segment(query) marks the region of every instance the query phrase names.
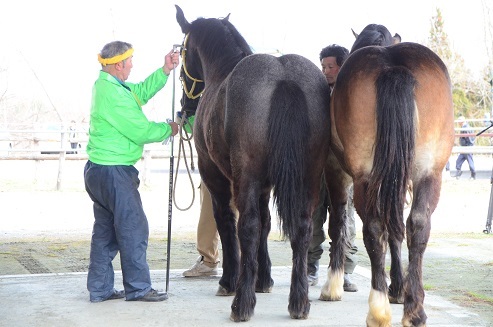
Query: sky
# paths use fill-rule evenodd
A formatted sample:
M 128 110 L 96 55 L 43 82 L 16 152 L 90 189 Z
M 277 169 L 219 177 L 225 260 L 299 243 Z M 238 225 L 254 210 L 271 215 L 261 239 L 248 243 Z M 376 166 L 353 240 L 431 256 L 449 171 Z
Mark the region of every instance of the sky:
M 0 96 L 5 93 L 0 104 L 1 111 L 25 101 L 56 107 L 65 122 L 75 118 L 78 122 L 89 113 L 92 86 L 101 68 L 96 56 L 105 44 L 114 40 L 126 41 L 134 45 L 133 69 L 128 81 L 139 82 L 163 64 L 165 54 L 172 49 L 173 44 L 182 44 L 183 35 L 176 21 L 175 3 L 179 5 L 190 22 L 199 17 L 214 18 L 224 17 L 230 14 L 230 20 L 256 52 L 267 52 L 296 53 L 307 57 L 319 66 L 318 54 L 324 46 L 335 43 L 350 49 L 354 40 L 351 29 L 358 33 L 369 23 L 383 24 L 393 33 L 399 33 L 404 41 L 425 43 L 429 35 L 431 18 L 436 14 L 436 8 L 440 8 L 445 24 L 444 28 L 454 49 L 464 58 L 467 67 L 476 75 L 488 63 L 486 55 L 483 5 L 485 0 L 469 0 L 465 6 L 464 1 L 436 0 L 392 1 L 388 0 L 374 1 L 355 0 L 351 1 L 306 0 L 302 2 L 274 1 L 192 0 L 143 0 L 139 1 L 119 0 L 89 0 L 85 1 L 61 0 L 18 0 L 3 1 L 0 7 L 0 29 L 2 33 L 2 42 L 0 54 Z M 144 108 L 149 118 L 153 120 L 171 118 L 173 78 Z M 177 70 L 175 80 L 175 111 L 179 109 L 180 87 Z M 6 123 L 6 114 L 0 116 L 0 123 Z

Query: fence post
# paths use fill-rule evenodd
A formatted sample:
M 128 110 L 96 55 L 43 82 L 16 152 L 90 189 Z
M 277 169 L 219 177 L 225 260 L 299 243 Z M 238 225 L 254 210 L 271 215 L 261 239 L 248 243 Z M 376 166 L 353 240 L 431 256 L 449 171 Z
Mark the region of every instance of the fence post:
M 65 162 L 66 152 L 64 146 L 67 132 L 65 130 L 63 125 L 62 124 L 61 133 L 61 148 L 59 154 L 59 163 L 57 180 L 56 189 L 58 191 L 60 191 L 62 187 L 62 184 L 63 170 Z
M 142 177 L 142 180 L 144 184 L 146 186 L 150 184 L 150 178 L 149 169 L 150 164 L 149 163 L 151 159 L 151 155 L 150 150 L 144 150 L 143 157 Z

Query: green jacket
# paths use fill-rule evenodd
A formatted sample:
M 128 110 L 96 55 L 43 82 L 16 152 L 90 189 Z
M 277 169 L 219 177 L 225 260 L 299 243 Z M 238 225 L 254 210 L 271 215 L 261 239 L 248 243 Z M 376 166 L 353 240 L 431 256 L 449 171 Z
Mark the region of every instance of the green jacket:
M 135 84 L 122 82 L 104 71 L 100 71 L 100 74 L 93 87 L 90 119 L 89 138 L 87 149 L 89 160 L 97 164 L 106 165 L 133 165 L 142 157 L 144 144 L 162 141 L 171 135 L 172 130 L 169 124 L 149 121 L 143 112 L 141 106 L 147 103 L 166 83 L 168 77 L 160 67 L 141 83 Z

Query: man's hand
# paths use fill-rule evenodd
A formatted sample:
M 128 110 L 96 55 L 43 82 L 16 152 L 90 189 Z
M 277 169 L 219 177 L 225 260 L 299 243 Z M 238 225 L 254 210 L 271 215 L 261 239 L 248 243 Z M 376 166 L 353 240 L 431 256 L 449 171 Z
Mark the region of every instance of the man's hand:
M 175 53 L 172 49 L 165 57 L 165 62 L 163 68 L 163 72 L 167 75 L 169 75 L 171 71 L 172 70 L 179 65 L 179 60 L 180 54 L 177 50 Z
M 170 125 L 172 129 L 172 134 L 170 135 L 174 136 L 178 133 L 179 129 L 179 125 L 177 123 L 173 122 L 172 122 L 167 123 Z

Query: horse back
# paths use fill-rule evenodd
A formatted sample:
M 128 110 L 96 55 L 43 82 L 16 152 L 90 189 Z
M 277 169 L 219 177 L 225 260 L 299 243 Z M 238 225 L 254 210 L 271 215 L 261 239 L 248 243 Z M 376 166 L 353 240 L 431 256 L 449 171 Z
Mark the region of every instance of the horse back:
M 377 101 L 377 81 L 382 72 L 398 68 L 409 73 L 415 79 L 414 96 L 415 103 L 414 124 L 416 133 L 414 134 L 416 159 L 419 163 L 428 165 L 427 170 L 440 168 L 447 162 L 453 143 L 453 112 L 450 80 L 445 66 L 438 56 L 426 47 L 413 43 L 401 43 L 387 47 L 365 47 L 353 53 L 346 61 L 339 74 L 333 94 L 333 100 L 331 106 L 333 147 L 346 165 L 346 169 L 353 174 L 365 175 L 370 173 L 373 163 L 375 145 L 377 133 L 377 111 L 375 110 Z
M 225 137 L 231 148 L 246 135 L 252 139 L 251 146 L 255 146 L 257 151 L 261 151 L 266 148 L 258 145 L 267 143 L 268 124 L 273 106 L 272 101 L 274 92 L 281 82 L 289 81 L 296 85 L 304 96 L 307 103 L 306 109 L 311 131 L 310 137 L 321 137 L 324 133 L 328 133 L 330 92 L 324 77 L 319 68 L 306 58 L 296 55 L 285 55 L 280 57 L 264 54 L 255 54 L 245 58 L 239 62 L 230 75 L 225 88 Z

